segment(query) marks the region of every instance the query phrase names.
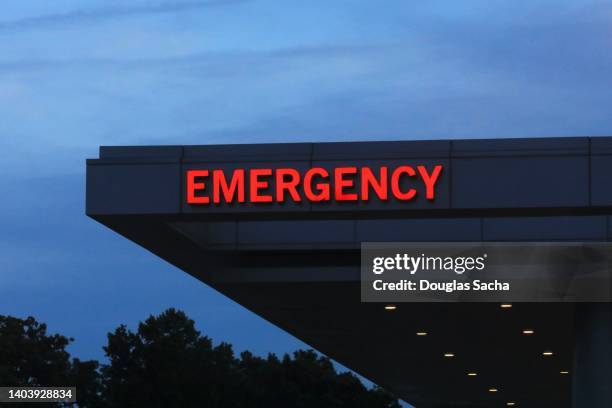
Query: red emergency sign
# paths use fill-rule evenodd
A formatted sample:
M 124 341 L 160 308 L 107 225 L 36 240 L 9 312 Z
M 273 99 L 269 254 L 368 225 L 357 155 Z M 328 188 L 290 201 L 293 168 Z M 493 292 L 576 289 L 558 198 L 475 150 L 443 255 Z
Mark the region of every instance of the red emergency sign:
M 417 165 L 419 166 L 401 165 L 393 168 L 382 166 L 375 169 L 367 166 L 351 166 L 328 169 L 321 167 L 314 167 L 302 172 L 294 168 L 267 168 L 235 169 L 228 172 L 221 169 L 194 169 L 186 171 L 186 193 L 187 203 L 193 205 L 207 205 L 213 203 L 280 203 L 290 200 L 297 202 L 305 201 L 314 202 L 336 201 L 341 202 L 378 200 L 383 201 L 395 200 L 400 201 L 409 201 L 415 199 L 421 191 L 427 200 L 434 200 L 436 196 L 436 187 L 443 169 L 443 165 L 438 164 L 433 166 Z

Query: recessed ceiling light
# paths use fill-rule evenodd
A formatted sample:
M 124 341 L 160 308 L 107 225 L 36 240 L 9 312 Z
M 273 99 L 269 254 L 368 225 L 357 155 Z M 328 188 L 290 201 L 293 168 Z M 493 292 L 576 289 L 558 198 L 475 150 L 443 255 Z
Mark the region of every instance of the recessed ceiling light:
M 491 388 L 487 391 L 494 393 L 494 392 L 498 392 L 498 389 L 496 388 Z
M 553 352 L 551 351 L 544 351 L 542 354 L 545 356 L 552 356 L 553 354 Z
M 470 372 L 467 374 L 469 377 L 473 377 L 477 376 L 477 373 L 476 372 Z
M 559 372 L 561 373 L 559 374 L 565 375 L 569 374 L 569 371 L 564 370 Z
M 455 357 L 455 354 L 453 353 L 446 353 L 445 352 L 444 357 L 449 358 Z
M 428 333 L 423 331 L 419 331 L 421 332 L 416 332 L 416 335 L 419 336 L 427 336 Z
M 508 402 L 507 401 L 506 406 L 516 406 L 516 403 L 514 402 Z
M 393 305 L 386 305 L 385 308 L 385 310 L 396 310 L 397 308 L 397 306 Z
M 500 306 L 500 307 L 505 309 L 512 308 L 512 304 L 508 303 L 502 303 Z
M 526 335 L 531 335 L 535 333 L 534 330 L 530 329 L 524 329 L 522 333 Z

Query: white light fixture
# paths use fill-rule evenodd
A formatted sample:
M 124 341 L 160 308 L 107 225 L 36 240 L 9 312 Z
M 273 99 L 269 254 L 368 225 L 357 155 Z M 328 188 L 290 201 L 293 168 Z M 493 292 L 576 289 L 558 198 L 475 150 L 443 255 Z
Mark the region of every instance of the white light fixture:
M 397 306 L 393 305 L 387 305 L 383 308 L 385 308 L 385 310 L 390 310 L 388 311 L 396 310 L 397 308 Z
M 421 331 L 420 332 L 416 332 L 416 335 L 419 336 L 427 336 L 428 334 L 427 332 Z
M 543 356 L 552 356 L 554 353 L 551 351 L 545 351 L 541 354 L 543 354 Z
M 522 333 L 526 335 L 531 335 L 535 333 L 534 330 L 530 329 L 524 329 Z
M 449 353 L 445 353 L 444 356 L 446 358 L 451 358 L 455 357 L 455 354 L 453 353 L 447 352 Z
M 512 304 L 508 303 L 504 303 L 500 304 L 500 306 L 502 309 L 507 309 L 512 308 Z

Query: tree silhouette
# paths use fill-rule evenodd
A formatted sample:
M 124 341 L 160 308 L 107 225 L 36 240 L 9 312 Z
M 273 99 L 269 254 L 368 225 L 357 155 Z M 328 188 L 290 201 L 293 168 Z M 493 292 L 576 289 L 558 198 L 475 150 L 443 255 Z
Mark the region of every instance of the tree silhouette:
M 303 350 L 279 358 L 271 353 L 264 359 L 245 351 L 236 358 L 230 344 L 222 343 L 214 346 L 212 340 L 198 331 L 193 320 L 180 311 L 169 309 L 158 316 L 151 316 L 139 325 L 135 333 L 122 325 L 108 335 L 108 341 L 104 349 L 109 363 L 101 365 L 95 361 L 71 360 L 65 348 L 72 340 L 60 335 L 47 335 L 45 326 L 32 318 L 22 319 L 0 316 L 0 385 L 25 386 L 77 386 L 78 406 L 83 408 L 134 407 L 283 408 L 399 408 L 398 400 L 380 388 L 367 389 L 356 376 L 350 373 L 337 373 L 331 361 L 311 350 Z
M 203 402 L 208 407 L 236 407 L 245 405 L 235 405 L 239 392 L 239 374 L 231 347 L 223 343 L 214 348 L 210 339 L 201 335 L 195 328 L 194 322 L 182 312 L 171 309 L 156 317 L 150 316 L 145 322 L 140 324 L 136 333 L 131 332 L 123 325 L 108 335 L 108 344 L 104 349 L 111 363 L 102 369 L 108 402 L 113 406 L 136 407 L 166 407 L 170 406 L 191 407 L 201 407 Z
M 81 361 L 77 359 L 70 361 L 70 355 L 65 349 L 68 344 L 74 340 L 58 334 L 48 335 L 46 325 L 38 322 L 32 316 L 24 319 L 0 315 L 0 386 L 17 386 L 21 387 L 32 386 L 77 386 L 79 395 L 83 394 L 89 404 L 81 406 L 98 407 L 102 402 L 100 396 L 98 363 L 94 361 Z M 39 404 L 37 406 L 58 406 L 59 404 Z
M 352 407 L 358 408 L 373 407 L 399 407 L 397 400 L 379 387 L 368 390 L 357 377 L 350 373 L 337 373 L 329 359 L 319 355 L 311 350 L 299 350 L 294 353 L 292 358 L 286 354 L 281 361 L 273 354 L 268 355 L 267 359 L 256 357 L 248 352 L 243 352 L 240 357 L 240 366 L 246 375 L 247 386 L 243 387 L 247 390 L 252 407 L 271 408 L 293 407 L 300 408 L 329 408 Z

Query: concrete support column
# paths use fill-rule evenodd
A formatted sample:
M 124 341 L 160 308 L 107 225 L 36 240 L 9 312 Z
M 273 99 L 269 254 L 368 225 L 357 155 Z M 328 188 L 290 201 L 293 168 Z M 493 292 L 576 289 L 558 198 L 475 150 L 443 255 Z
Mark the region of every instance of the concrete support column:
M 577 303 L 576 308 L 575 322 L 576 326 L 576 340 L 574 356 L 572 400 L 572 408 L 612 408 L 612 303 Z

